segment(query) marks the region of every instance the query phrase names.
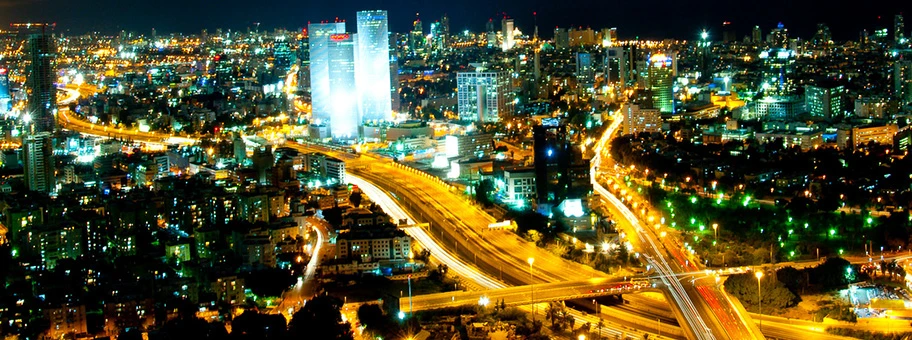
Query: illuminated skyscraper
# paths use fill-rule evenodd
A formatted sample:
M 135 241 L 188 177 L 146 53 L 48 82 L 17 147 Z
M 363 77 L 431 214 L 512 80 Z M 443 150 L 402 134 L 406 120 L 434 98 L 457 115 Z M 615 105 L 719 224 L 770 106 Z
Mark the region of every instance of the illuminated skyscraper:
M 502 48 L 504 52 L 505 51 L 512 49 L 515 45 L 513 33 L 514 29 L 514 19 L 505 17 L 502 20 L 502 26 L 503 44 Z
M 285 75 L 291 68 L 293 63 L 294 57 L 291 47 L 291 42 L 283 35 L 276 38 L 274 42 L 273 51 L 275 72 L 279 78 L 284 80 Z
M 355 71 L 362 121 L 377 121 L 390 120 L 392 112 L 391 103 L 390 40 L 388 29 L 387 11 L 357 11 L 357 42 L 358 56 Z
M 707 82 L 711 82 L 713 78 L 713 72 L 714 70 L 713 65 L 712 42 L 709 38 L 709 33 L 705 30 L 701 32 L 700 40 L 697 41 L 700 58 L 700 81 Z
M 45 34 L 35 34 L 29 37 L 28 46 L 28 52 L 30 64 L 28 68 L 27 91 L 28 100 L 27 113 L 32 121 L 34 132 L 48 132 L 53 133 L 56 127 L 55 116 L 57 108 L 56 103 L 56 89 L 54 85 L 55 75 L 54 65 L 56 57 L 56 48 L 52 36 Z
M 312 123 L 320 125 L 329 125 L 333 112 L 333 103 L 330 90 L 330 70 L 332 65 L 330 61 L 329 51 L 330 37 L 335 34 L 341 34 L 345 32 L 345 23 L 330 23 L 308 24 L 310 59 L 310 79 L 312 103 Z M 351 98 L 347 101 L 354 101 Z
M 654 108 L 658 109 L 661 113 L 669 114 L 674 113 L 674 98 L 673 94 L 674 70 L 674 59 L 664 54 L 657 54 L 650 57 L 647 71 L 648 83 L 648 87 L 652 92 Z
M 401 105 L 399 91 L 399 75 L 398 56 L 396 36 L 394 35 L 390 35 L 389 40 L 389 54 L 390 58 L 389 62 L 390 82 L 391 111 L 399 113 Z
M 53 191 L 55 187 L 54 179 L 55 171 L 55 164 L 52 146 L 52 136 L 50 132 L 39 132 L 25 136 L 23 143 L 23 162 L 27 186 L 29 190 L 46 193 Z
M 352 139 L 358 137 L 358 127 L 361 121 L 356 78 L 356 37 L 348 33 L 330 34 L 327 45 L 329 62 L 331 66 L 328 73 L 329 77 L 329 98 L 331 102 L 329 124 L 331 134 L 334 139 Z M 388 70 L 388 63 L 384 62 L 380 70 Z M 388 86 L 381 89 L 388 95 Z M 389 105 L 388 98 L 385 104 Z
M 771 31 L 767 39 L 770 44 L 776 47 L 784 48 L 788 48 L 788 31 L 780 21 L 775 29 Z

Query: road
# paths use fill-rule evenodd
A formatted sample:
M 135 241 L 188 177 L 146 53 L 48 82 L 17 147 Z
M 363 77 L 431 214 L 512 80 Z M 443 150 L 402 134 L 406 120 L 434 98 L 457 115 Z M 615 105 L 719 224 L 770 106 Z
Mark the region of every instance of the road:
M 671 297 L 670 302 L 674 304 L 676 312 L 692 339 L 710 339 L 721 338 L 736 339 L 763 338 L 762 334 L 742 312 L 739 303 L 728 298 L 724 292 L 715 284 L 705 285 L 691 283 L 689 278 L 676 276 L 677 273 L 701 269 L 689 259 L 669 237 L 664 237 L 660 225 L 652 226 L 645 226 L 634 212 L 598 182 L 599 175 L 614 167 L 609 153 L 605 158 L 610 141 L 615 135 L 623 119 L 622 115 L 615 114 L 614 119 L 596 145 L 594 150 L 596 155 L 591 162 L 593 167 L 591 175 L 595 192 L 599 194 L 608 204 L 606 205 L 613 214 L 618 217 L 620 227 L 636 237 L 629 237 L 630 241 L 646 258 L 648 262 L 661 276 Z
M 325 245 L 328 244 L 328 226 L 325 221 L 320 220 L 313 218 L 307 220 L 306 225 L 316 231 L 317 239 L 312 250 L 310 259 L 306 267 L 304 274 L 293 287 L 283 293 L 281 302 L 271 311 L 274 313 L 282 313 L 289 321 L 297 309 L 303 306 L 308 297 L 314 296 L 316 286 L 315 277 L 316 269 L 319 265 L 324 253 Z M 306 248 L 301 251 L 307 252 Z

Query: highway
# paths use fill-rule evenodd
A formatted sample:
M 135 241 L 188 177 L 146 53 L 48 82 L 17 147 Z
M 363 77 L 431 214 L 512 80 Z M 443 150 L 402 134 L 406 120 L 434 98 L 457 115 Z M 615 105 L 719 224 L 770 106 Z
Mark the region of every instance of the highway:
M 592 170 L 591 176 L 594 191 L 607 201 L 609 209 L 619 220 L 619 227 L 638 237 L 630 239 L 631 243 L 644 254 L 650 265 L 660 274 L 678 314 L 684 322 L 686 330 L 690 331 L 689 338 L 698 339 L 707 339 L 724 338 L 733 339 L 764 338 L 759 330 L 745 314 L 739 303 L 727 297 L 719 285 L 714 283 L 704 284 L 700 283 L 692 284 L 690 279 L 675 274 L 702 269 L 695 264 L 670 240 L 674 237 L 663 237 L 660 225 L 644 227 L 638 216 L 598 181 L 600 172 L 613 168 L 609 154 L 603 163 L 603 153 L 607 153 L 607 146 L 615 135 L 623 119 L 622 115 L 614 114 L 614 120 L 606 130 L 595 147 L 596 156 L 591 160 Z

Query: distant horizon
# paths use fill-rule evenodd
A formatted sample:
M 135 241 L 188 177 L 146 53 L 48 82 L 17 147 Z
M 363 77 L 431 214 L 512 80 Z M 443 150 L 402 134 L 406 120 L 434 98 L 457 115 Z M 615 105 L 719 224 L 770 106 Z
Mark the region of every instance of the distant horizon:
M 154 27 L 159 34 L 181 33 L 195 34 L 206 28 L 212 33 L 218 28 L 243 31 L 259 22 L 261 31 L 271 31 L 277 27 L 295 31 L 306 26 L 308 22 L 332 21 L 339 19 L 352 24 L 347 30 L 354 31 L 355 12 L 361 10 L 380 9 L 389 11 L 391 32 L 402 33 L 409 32 L 417 13 L 424 24 L 424 33 L 428 32 L 431 24 L 448 13 L 451 33 L 461 32 L 466 29 L 476 32 L 482 31 L 489 19 L 494 19 L 496 29 L 500 31 L 500 19 L 505 15 L 514 18 L 517 29 L 531 36 L 536 21 L 539 27 L 539 37 L 552 38 L 554 27 L 589 27 L 595 30 L 617 27 L 620 39 L 666 39 L 695 40 L 704 28 L 709 32 L 712 40 L 722 41 L 722 21 L 731 22 L 737 41 L 749 36 L 753 27 L 760 26 L 764 37 L 781 21 L 789 31 L 789 36 L 811 39 L 818 23 L 828 24 L 836 41 L 857 40 L 861 29 L 888 28 L 892 38 L 894 14 L 912 13 L 912 3 L 899 4 L 894 1 L 873 0 L 855 8 L 836 8 L 837 3 L 818 1 L 784 1 L 777 7 L 769 3 L 759 6 L 752 4 L 693 4 L 670 1 L 613 4 L 506 0 L 495 2 L 467 0 L 460 3 L 444 4 L 415 0 L 394 0 L 305 3 L 271 0 L 254 3 L 257 8 L 242 0 L 223 0 L 216 6 L 201 0 L 166 0 L 132 3 L 114 0 L 97 0 L 88 5 L 77 5 L 73 1 L 51 0 L 0 0 L 0 19 L 10 22 L 56 22 L 56 32 L 74 36 L 95 32 L 113 35 L 123 30 L 149 35 Z M 905 26 L 905 36 L 910 37 L 911 22 Z

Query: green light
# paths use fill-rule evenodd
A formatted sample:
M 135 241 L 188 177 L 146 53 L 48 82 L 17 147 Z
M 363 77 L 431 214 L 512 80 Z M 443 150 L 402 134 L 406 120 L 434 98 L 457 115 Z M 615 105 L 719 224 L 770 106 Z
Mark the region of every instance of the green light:
M 698 236 L 694 236 L 694 238 L 693 238 L 696 243 L 699 239 L 699 237 Z
M 834 235 L 835 235 L 836 231 L 835 229 L 831 229 L 830 228 L 829 233 L 831 236 Z
M 672 222 L 671 225 L 672 227 L 676 227 L 676 222 Z
M 841 256 L 844 252 L 844 250 L 843 249 L 839 249 L 839 253 Z
M 784 247 L 784 242 L 780 242 L 780 248 Z
M 795 256 L 795 252 L 794 251 L 790 251 L 790 256 L 793 257 Z
M 872 224 L 873 220 L 871 217 L 868 217 L 866 221 L 867 221 L 867 224 Z
M 717 199 L 716 202 L 716 204 L 720 204 L 722 203 L 722 199 Z
M 712 245 L 713 244 L 714 247 L 717 243 L 717 241 L 713 241 Z
M 804 223 L 804 227 L 806 230 L 809 226 L 809 224 L 808 223 Z
M 790 215 L 788 218 L 788 222 L 790 223 L 794 220 L 793 219 Z
M 792 235 L 794 231 L 792 230 L 794 229 L 789 229 L 788 232 L 789 235 Z
M 672 203 L 671 202 L 667 202 L 666 205 L 666 206 L 670 208 L 672 205 Z
M 696 223 L 696 219 L 692 217 L 690 220 L 690 224 L 693 225 Z
M 700 225 L 699 228 L 700 231 L 704 231 L 705 227 L 705 225 Z
M 691 203 L 693 203 L 693 204 L 697 203 L 697 197 L 693 196 L 690 199 Z

